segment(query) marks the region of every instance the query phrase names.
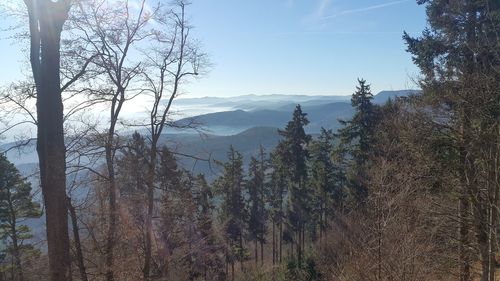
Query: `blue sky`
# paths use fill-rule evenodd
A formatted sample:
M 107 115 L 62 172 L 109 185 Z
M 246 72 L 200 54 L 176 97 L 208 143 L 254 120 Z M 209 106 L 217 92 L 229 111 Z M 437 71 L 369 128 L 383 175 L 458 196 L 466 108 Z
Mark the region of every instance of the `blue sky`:
M 414 80 L 418 72 L 405 48 L 402 38 L 403 31 L 418 35 L 425 26 L 425 8 L 417 5 L 415 0 L 209 0 L 193 0 L 188 13 L 194 28 L 193 35 L 202 42 L 204 50 L 209 53 L 213 66 L 209 75 L 186 86 L 187 97 L 214 96 L 229 96 L 249 94 L 297 94 L 320 95 L 347 95 L 353 92 L 358 77 L 365 78 L 372 86 L 373 92 L 416 87 Z M 2 39 L 0 45 L 2 56 L 0 71 L 0 83 L 19 77 L 20 63 L 23 59 L 22 46 Z
M 409 88 L 415 88 L 414 79 L 418 72 L 405 48 L 402 38 L 403 30 L 416 35 L 425 28 L 425 8 L 417 5 L 415 0 L 398 1 L 390 0 L 194 0 L 190 10 L 196 36 L 203 42 L 205 49 L 211 56 L 214 66 L 209 76 L 189 86 L 189 90 L 192 94 L 221 96 L 247 94 L 299 94 L 344 95 L 352 93 L 358 77 L 363 77 L 371 83 L 373 91 Z

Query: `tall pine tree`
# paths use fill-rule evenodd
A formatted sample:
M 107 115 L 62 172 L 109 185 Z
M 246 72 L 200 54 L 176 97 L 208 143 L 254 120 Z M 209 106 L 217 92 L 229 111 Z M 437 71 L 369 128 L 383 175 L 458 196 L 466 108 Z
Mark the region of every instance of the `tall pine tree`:
M 497 164 L 500 160 L 499 144 L 500 132 L 500 52 L 499 32 L 500 28 L 500 2 L 495 0 L 452 1 L 444 0 L 419 0 L 418 3 L 426 6 L 428 25 L 420 37 L 414 38 L 405 33 L 404 38 L 416 64 L 421 69 L 423 76 L 420 83 L 430 108 L 436 108 L 445 113 L 444 118 L 438 117 L 441 127 L 447 127 L 452 140 L 449 144 L 459 156 L 457 172 L 458 182 L 457 195 L 459 203 L 458 217 L 460 280 L 467 281 L 472 280 L 473 249 L 478 249 L 477 253 L 481 261 L 481 281 L 495 281 L 498 217 L 498 196 L 500 189 Z M 471 236 L 475 237 L 476 247 L 472 245 Z
M 356 92 L 352 95 L 351 104 L 355 111 L 354 115 L 351 120 L 346 121 L 342 120 L 339 122 L 344 126 L 338 130 L 338 135 L 340 139 L 340 149 L 344 151 L 342 154 L 346 156 L 349 168 L 346 175 L 349 194 L 351 197 L 351 203 L 355 205 L 364 204 L 367 196 L 368 189 L 364 182 L 366 177 L 364 168 L 372 153 L 372 149 L 374 130 L 377 119 L 377 110 L 376 106 L 372 104 L 373 95 L 368 84 L 362 79 L 357 80 L 359 84 L 356 88 Z
M 221 212 L 220 216 L 223 226 L 229 250 L 227 254 L 227 261 L 231 264 L 232 270 L 232 277 L 234 280 L 234 265 L 235 261 L 240 261 L 241 268 L 243 269 L 243 262 L 246 257 L 246 251 L 243 242 L 245 228 L 245 223 L 247 215 L 245 211 L 244 190 L 243 157 L 240 153 L 235 150 L 232 145 L 227 153 L 228 161 L 224 163 L 219 163 L 223 168 L 222 174 L 214 183 L 218 192 L 222 196 Z
M 307 147 L 311 139 L 310 135 L 306 134 L 304 127 L 308 125 L 309 121 L 306 113 L 302 112 L 301 106 L 297 105 L 293 113 L 292 120 L 290 120 L 284 130 L 280 130 L 279 133 L 283 138 L 279 145 L 281 156 L 287 172 L 288 186 L 289 190 L 288 195 L 288 223 L 294 235 L 294 241 L 296 245 L 298 264 L 302 265 L 303 252 L 305 241 L 305 237 L 306 223 L 309 219 L 310 209 L 309 201 L 310 197 L 310 191 L 307 182 L 308 177 L 307 162 L 309 155 Z
M 265 153 L 263 148 L 261 145 L 259 153 L 259 159 L 252 157 L 251 158 L 249 166 L 249 177 L 246 184 L 246 187 L 248 195 L 248 230 L 250 239 L 254 241 L 255 262 L 257 265 L 258 259 L 258 249 L 257 245 L 260 244 L 261 252 L 261 262 L 263 265 L 263 246 L 265 242 L 266 228 L 266 222 L 267 212 L 265 204 L 266 202 L 266 185 L 267 185 L 265 176 L 266 164 Z
M 319 236 L 320 240 L 325 233 L 328 223 L 328 216 L 333 208 L 339 208 L 343 199 L 342 187 L 338 179 L 339 171 L 332 160 L 332 155 L 334 148 L 333 140 L 334 136 L 333 131 L 322 128 L 320 136 L 311 142 L 310 149 L 310 172 L 309 183 L 313 191 L 312 206 L 312 212 L 313 216 L 311 221 L 311 225 L 314 236 L 316 238 L 317 227 L 319 227 Z
M 272 221 L 272 240 L 273 264 L 280 263 L 282 259 L 283 229 L 283 223 L 285 219 L 285 213 L 286 203 L 285 199 L 288 193 L 287 184 L 287 172 L 283 158 L 284 152 L 282 152 L 284 148 L 283 143 L 280 143 L 270 157 L 272 170 L 271 175 L 269 196 L 267 200 L 270 208 L 270 214 Z

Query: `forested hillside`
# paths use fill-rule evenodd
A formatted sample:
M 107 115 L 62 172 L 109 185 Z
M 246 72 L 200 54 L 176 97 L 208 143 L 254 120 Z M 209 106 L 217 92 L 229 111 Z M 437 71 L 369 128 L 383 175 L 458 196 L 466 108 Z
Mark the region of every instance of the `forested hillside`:
M 12 30 L 22 30 L 15 38 L 28 41 L 30 74 L 24 79 L 0 88 L 0 137 L 17 141 L 0 145 L 0 281 L 71 281 L 183 280 L 342 281 L 493 281 L 500 280 L 499 225 L 500 165 L 500 0 L 418 0 L 426 8 L 427 26 L 420 34 L 403 32 L 402 41 L 420 73 L 415 79 L 420 90 L 386 91 L 373 95 L 370 80 L 353 80 L 351 97 L 292 95 L 248 95 L 231 98 L 212 97 L 179 99 L 187 85 L 206 75 L 213 65 L 189 22 L 190 1 L 25 0 L 16 5 L 0 6 L 20 21 Z M 322 21 L 397 5 L 408 1 L 394 1 L 323 16 Z M 207 107 L 210 113 L 176 119 L 176 109 L 183 107 Z M 237 133 L 216 135 L 216 128 Z M 213 108 L 230 108 L 219 113 Z

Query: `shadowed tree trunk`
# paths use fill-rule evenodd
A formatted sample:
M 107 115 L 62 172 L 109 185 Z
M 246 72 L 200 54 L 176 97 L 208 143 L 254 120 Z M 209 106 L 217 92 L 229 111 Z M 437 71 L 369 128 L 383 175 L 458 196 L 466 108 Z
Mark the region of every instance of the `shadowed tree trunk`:
M 78 268 L 80 272 L 80 276 L 82 280 L 83 281 L 88 281 L 88 278 L 86 272 L 83 255 L 80 236 L 79 234 L 79 230 L 76 211 L 75 207 L 73 206 L 71 202 L 71 198 L 68 197 L 68 207 L 70 214 L 72 225 L 76 254 L 76 260 Z
M 37 92 L 37 150 L 39 158 L 40 179 L 46 212 L 46 224 L 50 277 L 51 281 L 65 281 L 70 279 L 70 266 L 66 187 L 66 166 L 63 124 L 63 105 L 61 96 L 60 75 L 60 43 L 62 28 L 68 16 L 71 4 L 70 0 L 62 1 L 40 0 L 36 1 L 24 0 L 28 11 L 31 41 L 31 50 L 30 59 Z
M 459 236 L 460 234 L 459 241 L 460 269 L 460 281 L 471 281 L 471 263 L 470 259 L 471 257 L 468 249 L 469 247 L 469 238 L 470 232 L 468 219 L 469 213 L 469 202 L 466 194 L 461 194 L 459 201 L 459 216 L 460 222 Z M 462 191 L 464 193 L 466 192 Z

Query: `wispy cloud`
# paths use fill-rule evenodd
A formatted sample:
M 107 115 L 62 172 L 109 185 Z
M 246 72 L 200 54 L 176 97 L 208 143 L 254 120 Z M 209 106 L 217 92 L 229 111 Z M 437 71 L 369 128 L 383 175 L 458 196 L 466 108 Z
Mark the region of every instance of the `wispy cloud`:
M 359 8 L 346 10 L 330 15 L 321 17 L 323 18 L 321 19 L 330 19 L 345 15 L 358 13 L 370 11 L 387 7 L 397 5 L 411 1 L 412 0 L 396 0 L 398 1 L 393 1 L 385 3 L 370 6 Z
M 324 17 L 331 4 L 332 0 L 320 0 L 317 10 L 317 14 L 320 18 Z

